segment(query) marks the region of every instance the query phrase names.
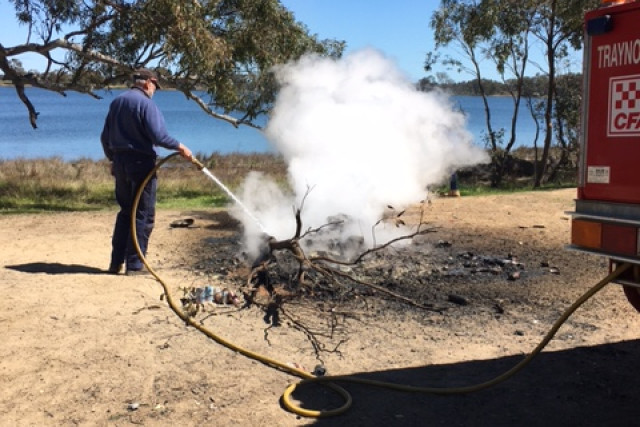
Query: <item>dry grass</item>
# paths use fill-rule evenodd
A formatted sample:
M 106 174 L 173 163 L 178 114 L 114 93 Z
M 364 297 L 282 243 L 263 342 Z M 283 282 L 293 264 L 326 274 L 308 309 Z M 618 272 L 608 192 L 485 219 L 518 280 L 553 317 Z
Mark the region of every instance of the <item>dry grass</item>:
M 5 213 L 60 210 L 86 210 L 114 208 L 116 204 L 113 195 L 113 179 L 110 173 L 110 166 L 107 160 L 94 161 L 86 158 L 67 163 L 60 158 L 28 159 L 0 160 L 0 213 Z M 158 205 L 162 207 L 188 206 L 192 207 L 219 206 L 228 202 L 227 195 L 188 162 L 177 157 L 159 169 Z M 198 156 L 199 160 L 234 192 L 251 171 L 260 171 L 285 188 L 287 184 L 286 165 L 281 155 L 265 153 L 235 154 Z M 488 172 L 482 168 L 472 168 L 468 171 L 459 173 L 459 186 L 464 195 L 483 194 L 490 192 L 508 192 L 525 189 L 530 190 L 534 179 L 530 176 L 514 175 L 506 177 L 501 189 L 490 189 L 482 179 Z M 551 184 L 551 188 L 574 186 L 576 173 L 572 170 L 558 182 Z M 433 189 L 447 190 L 449 183 L 447 179 Z
M 106 160 L 95 161 L 88 159 L 81 159 L 70 163 L 59 158 L 27 159 L 0 160 L 0 212 L 15 212 L 57 210 L 85 210 L 110 208 L 115 205 L 113 194 L 113 179 L 110 173 L 110 163 Z M 226 195 L 208 180 L 203 178 L 203 174 L 187 162 L 176 159 L 167 164 L 158 171 L 159 180 L 158 201 L 160 206 L 171 203 L 172 199 L 191 200 L 193 204 L 226 203 Z M 277 182 L 286 185 L 286 168 L 282 157 L 272 154 L 235 154 L 225 155 L 216 154 L 199 160 L 233 191 L 251 171 L 260 171 L 268 175 Z

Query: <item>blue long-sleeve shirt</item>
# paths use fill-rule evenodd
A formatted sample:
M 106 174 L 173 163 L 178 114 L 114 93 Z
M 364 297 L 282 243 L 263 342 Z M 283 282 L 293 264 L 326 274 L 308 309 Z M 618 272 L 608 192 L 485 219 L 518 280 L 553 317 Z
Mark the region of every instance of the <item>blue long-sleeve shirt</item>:
M 114 99 L 110 105 L 101 136 L 102 147 L 107 158 L 113 160 L 114 152 L 133 151 L 156 157 L 154 146 L 159 146 L 176 151 L 179 146 L 179 142 L 168 134 L 164 118 L 161 112 L 156 105 L 143 90 L 137 87 L 133 87 Z

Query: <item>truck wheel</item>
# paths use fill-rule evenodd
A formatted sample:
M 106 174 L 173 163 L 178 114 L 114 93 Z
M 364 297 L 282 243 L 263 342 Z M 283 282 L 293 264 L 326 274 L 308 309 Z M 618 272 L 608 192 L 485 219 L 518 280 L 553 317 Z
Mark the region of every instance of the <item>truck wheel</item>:
M 623 288 L 625 295 L 632 306 L 640 313 L 640 288 L 632 286 L 623 285 Z

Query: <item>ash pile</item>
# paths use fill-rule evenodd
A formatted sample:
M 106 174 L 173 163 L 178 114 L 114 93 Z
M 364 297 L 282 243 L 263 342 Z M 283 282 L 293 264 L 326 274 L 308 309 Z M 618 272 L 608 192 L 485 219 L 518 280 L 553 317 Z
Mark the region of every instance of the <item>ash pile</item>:
M 218 239 L 206 239 L 207 259 L 197 265 L 204 275 L 212 275 L 229 288 L 241 289 L 246 293 L 262 287 L 271 294 L 278 291 L 289 299 L 302 299 L 346 304 L 367 297 L 380 297 L 387 300 L 398 300 L 397 296 L 402 296 L 424 307 L 446 307 L 465 306 L 484 299 L 481 294 L 487 290 L 486 286 L 498 283 L 502 286 L 527 287 L 528 279 L 545 274 L 560 274 L 559 269 L 543 261 L 528 265 L 520 260 L 517 253 L 496 254 L 478 253 L 457 246 L 452 242 L 441 240 L 430 230 L 410 236 L 400 244 L 367 249 L 363 237 L 354 235 L 341 239 L 329 237 L 341 226 L 341 221 L 335 221 L 313 234 L 296 240 L 302 252 L 296 253 L 289 250 L 268 250 L 266 268 L 254 272 L 256 262 L 243 250 L 240 234 Z

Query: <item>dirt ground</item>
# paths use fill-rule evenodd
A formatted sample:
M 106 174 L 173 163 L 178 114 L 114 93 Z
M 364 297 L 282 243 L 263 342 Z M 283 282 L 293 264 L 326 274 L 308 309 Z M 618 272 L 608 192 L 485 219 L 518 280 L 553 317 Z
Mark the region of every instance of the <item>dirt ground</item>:
M 343 414 L 332 418 L 303 418 L 284 409 L 280 398 L 286 387 L 300 379 L 239 354 L 213 341 L 180 320 L 161 298 L 162 286 L 150 276 L 114 276 L 103 273 L 109 261 L 110 237 L 114 212 L 3 216 L 0 225 L 0 337 L 0 425 L 5 426 L 193 426 L 197 425 L 284 426 L 308 425 L 353 426 L 399 425 L 488 426 L 635 426 L 640 415 L 637 393 L 639 388 L 640 318 L 617 285 L 609 285 L 570 317 L 541 355 L 510 379 L 486 390 L 466 394 L 440 395 L 410 392 L 339 382 L 353 397 L 353 406 Z M 375 292 L 336 308 L 344 311 L 336 327 L 317 327 L 323 345 L 319 351 L 300 327 L 285 318 L 278 328 L 266 323 L 260 308 L 211 307 L 197 318 L 205 326 L 238 346 L 310 372 L 321 363 L 330 375 L 348 375 L 409 385 L 449 388 L 483 383 L 510 369 L 532 351 L 562 312 L 579 296 L 608 273 L 606 259 L 564 250 L 571 229 L 567 211 L 573 210 L 574 189 L 503 196 L 436 198 L 426 207 L 425 219 L 435 230 L 415 241 L 404 265 L 395 263 L 379 270 L 390 277 L 380 283 L 434 309 L 414 309 Z M 232 255 L 237 249 L 239 226 L 222 210 L 204 211 L 161 211 L 147 259 L 179 297 L 182 286 L 232 286 L 246 269 Z M 295 401 L 314 409 L 343 405 L 341 400 L 323 387 L 313 386 L 294 392 Z M 315 314 L 308 306 L 289 304 L 288 311 L 312 323 Z M 171 228 L 171 222 L 188 217 L 196 220 L 190 228 Z M 326 313 L 326 303 L 318 302 L 315 313 Z

